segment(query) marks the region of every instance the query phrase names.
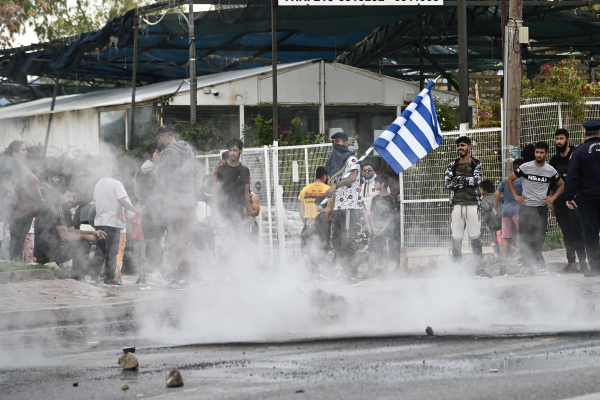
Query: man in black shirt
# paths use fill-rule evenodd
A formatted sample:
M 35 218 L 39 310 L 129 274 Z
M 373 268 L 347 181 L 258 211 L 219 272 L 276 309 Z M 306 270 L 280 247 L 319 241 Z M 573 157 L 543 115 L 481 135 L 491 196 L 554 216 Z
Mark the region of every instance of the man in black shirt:
M 556 218 L 558 224 L 563 234 L 568 264 L 561 272 L 565 273 L 587 272 L 586 252 L 578 209 L 571 210 L 567 207 L 565 198 L 563 193 L 554 203 L 552 207 L 552 213 Z M 566 181 L 569 163 L 575 148 L 570 145 L 569 131 L 561 128 L 555 132 L 555 145 L 557 152 L 551 159 L 549 164 L 556 169 L 563 181 Z M 557 187 L 551 187 L 550 194 L 553 195 Z M 576 262 L 576 253 L 579 260 L 579 266 Z
M 227 235 L 230 243 L 235 243 L 237 248 L 237 254 L 242 255 L 248 241 L 244 219 L 244 208 L 247 210 L 252 210 L 250 194 L 250 170 L 240 162 L 240 157 L 243 152 L 243 143 L 240 139 L 232 138 L 227 141 L 226 146 L 229 152 L 229 159 L 224 163 L 218 166 L 215 172 L 215 183 L 213 189 L 212 203 L 214 212 L 213 216 L 216 224 L 227 229 Z M 228 258 L 234 255 L 222 253 L 221 256 Z
M 250 184 L 250 170 L 240 162 L 240 157 L 243 152 L 243 142 L 239 139 L 234 138 L 227 141 L 227 146 L 229 153 L 229 159 L 224 163 L 219 165 L 215 173 L 215 185 L 213 189 L 213 203 L 217 210 L 218 216 L 233 223 L 243 222 L 244 212 L 244 208 L 251 210 L 250 192 L 249 188 Z
M 91 244 L 96 243 L 97 239 L 106 237 L 105 233 L 101 231 L 88 232 L 75 229 L 70 210 L 77 201 L 77 189 L 64 187 L 59 200 L 47 206 L 36 219 L 34 228 L 35 236 L 34 255 L 38 263 L 43 264 L 54 262 L 58 264 L 64 263 L 72 259 L 78 264 L 86 261 L 75 255 L 80 254 L 89 254 Z M 80 265 L 76 265 L 73 269 L 79 271 L 86 269 Z M 77 275 L 73 279 L 83 280 L 85 276 Z

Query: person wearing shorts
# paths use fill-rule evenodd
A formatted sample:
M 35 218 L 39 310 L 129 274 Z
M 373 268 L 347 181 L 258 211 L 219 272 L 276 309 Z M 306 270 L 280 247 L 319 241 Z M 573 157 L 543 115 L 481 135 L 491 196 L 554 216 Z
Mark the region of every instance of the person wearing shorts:
M 518 232 L 519 226 L 519 203 L 515 200 L 506 183 L 506 178 L 504 178 L 496 190 L 494 198 L 494 212 L 498 212 L 500 195 L 504 195 L 504 205 L 502 210 L 501 245 L 501 250 L 500 254 L 501 266 L 499 275 L 504 276 L 508 275 L 507 271 L 506 262 L 509 244 L 517 243 L 513 239 Z M 515 189 L 518 195 L 522 197 L 522 182 L 520 177 L 514 181 Z M 518 158 L 513 161 L 512 170 L 520 167 L 524 162 L 522 158 Z

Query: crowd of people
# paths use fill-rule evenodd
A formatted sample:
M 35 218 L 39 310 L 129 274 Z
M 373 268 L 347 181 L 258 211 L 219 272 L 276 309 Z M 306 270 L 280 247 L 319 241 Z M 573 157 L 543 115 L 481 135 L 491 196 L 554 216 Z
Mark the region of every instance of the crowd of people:
M 492 180 L 481 180 L 484 173 L 481 162 L 472 156 L 472 144 L 469 137 L 461 137 L 456 140 L 458 158 L 449 163 L 445 177 L 445 184 L 450 193 L 452 237 L 452 260 L 459 263 L 462 255 L 462 242 L 465 229 L 469 235 L 475 262 L 475 278 L 492 278 L 484 268 L 485 264 L 482 256 L 481 217 L 492 234 L 492 244 L 501 264 L 499 275 L 508 275 L 507 258 L 509 252 L 520 268 L 515 275 L 519 277 L 547 274 L 548 270 L 542 252 L 547 232 L 549 206 L 562 232 L 566 249 L 567 265 L 560 271 L 564 273 L 584 273 L 586 277 L 600 276 L 600 248 L 598 242 L 600 222 L 600 149 L 600 121 L 590 121 L 584 124 L 586 140 L 578 149 L 570 145 L 570 135 L 567 129 L 560 128 L 555 133 L 556 154 L 546 163 L 550 151 L 548 143 L 542 141 L 525 146 L 522 158 L 515 159 L 512 166 L 513 172 L 495 188 Z
M 27 167 L 27 145 L 20 141 L 11 142 L 2 160 L 0 240 L 8 225 L 10 233 L 9 259 L 26 262 L 27 235 L 34 234 L 32 259 L 39 263 L 54 263 L 70 270 L 71 278 L 84 281 L 89 274 L 92 283 L 109 287 L 121 287 L 121 268 L 126 241 L 132 245 L 139 284 L 145 285 L 150 271 L 160 271 L 168 282 L 163 286 L 169 290 L 186 290 L 193 275 L 191 248 L 199 248 L 211 251 L 210 263 L 221 279 L 234 280 L 236 273 L 230 266 L 251 263 L 258 247 L 258 227 L 255 219 L 260 213 L 260 198 L 252 192 L 250 170 L 240 162 L 244 145 L 240 139 L 229 139 L 221 161 L 212 174 L 203 177 L 200 189 L 196 191 L 194 151 L 167 126 L 160 126 L 156 133 L 156 140 L 147 146 L 145 160 L 133 177 L 133 197 L 127 193 L 116 162 L 107 160 L 99 166 L 104 175 L 96 182 L 90 202 L 79 186 L 63 182 L 59 173 L 51 169 L 44 171 L 42 181 Z M 600 276 L 598 236 L 600 221 L 600 120 L 585 123 L 587 141 L 578 148 L 571 147 L 569 131 L 559 128 L 555 135 L 556 153 L 548 164 L 549 146 L 543 141 L 525 147 L 523 157 L 513 161 L 513 172 L 496 187 L 491 179 L 482 180 L 485 173 L 481 162 L 473 157 L 471 138 L 464 136 L 456 140 L 458 157 L 449 163 L 445 173 L 445 184 L 450 193 L 452 252 L 452 262 L 461 262 L 464 231 L 469 235 L 475 263 L 475 278 L 491 278 L 483 258 L 482 217 L 491 233 L 491 243 L 500 265 L 500 275 L 509 275 L 508 260 L 517 260 L 519 277 L 548 273 L 542 252 L 547 230 L 549 206 L 563 234 L 567 259 L 563 273 L 582 272 L 589 276 Z M 302 220 L 301 248 L 311 280 L 342 278 L 346 285 L 359 286 L 361 278 L 377 276 L 388 269 L 390 261 L 400 266 L 400 186 L 395 171 L 378 174 L 370 163 L 357 164 L 357 155 L 350 150 L 348 134 L 338 132 L 332 136 L 332 153 L 325 165 L 316 169 L 314 182 L 303 188 L 299 195 L 299 213 Z M 359 279 L 359 267 L 366 262 L 368 269 Z M 164 269 L 165 247 L 171 269 Z M 234 243 L 236 251 L 227 250 Z
M 42 181 L 27 167 L 27 145 L 19 140 L 10 144 L 0 166 L 3 178 L 0 182 L 0 192 L 2 200 L 0 220 L 8 226 L 10 231 L 9 260 L 27 262 L 25 255 L 25 236 L 31 231 L 34 238 L 32 259 L 41 264 L 55 263 L 70 273 L 70 278 L 87 281 L 86 276 L 90 276 L 90 283 L 112 287 L 121 287 L 121 269 L 126 241 L 132 244 L 138 284 L 146 285 L 150 270 L 161 272 L 163 277 L 170 275 L 165 290 L 187 290 L 192 273 L 190 248 L 196 245 L 214 250 L 214 240 L 207 240 L 206 227 L 202 222 L 210 216 L 213 222 L 209 228 L 225 227 L 229 237 L 237 237 L 240 248 L 252 245 L 252 239 L 246 233 L 256 229 L 254 217 L 261 211 L 258 197 L 249 191 L 250 176 L 248 168 L 239 162 L 244 145 L 238 138 L 227 141 L 228 152 L 212 177 L 205 178 L 199 192 L 195 192 L 195 177 L 196 163 L 194 152 L 185 141 L 177 140 L 171 128 L 162 125 L 156 132 L 156 141 L 147 145 L 146 160 L 133 177 L 133 197 L 129 195 L 119 174 L 119 164 L 113 159 L 107 158 L 97 167 L 104 172 L 95 185 L 90 201 L 80 188 L 69 182 L 62 182 L 60 174 L 48 168 Z M 164 248 L 168 249 L 169 271 L 164 266 Z M 196 205 L 199 197 L 205 205 L 202 216 Z M 92 244 L 96 250 L 91 254 Z

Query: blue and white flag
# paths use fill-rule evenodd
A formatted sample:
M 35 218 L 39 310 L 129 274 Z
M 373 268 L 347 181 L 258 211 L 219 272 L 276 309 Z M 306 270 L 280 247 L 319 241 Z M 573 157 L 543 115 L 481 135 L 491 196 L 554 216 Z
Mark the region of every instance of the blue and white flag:
M 439 126 L 433 98 L 430 94 L 430 89 L 436 84 L 432 81 L 426 87 L 390 126 L 374 142 L 373 146 L 382 158 L 393 168 L 396 173 L 401 173 L 435 149 L 442 143 L 441 130 Z

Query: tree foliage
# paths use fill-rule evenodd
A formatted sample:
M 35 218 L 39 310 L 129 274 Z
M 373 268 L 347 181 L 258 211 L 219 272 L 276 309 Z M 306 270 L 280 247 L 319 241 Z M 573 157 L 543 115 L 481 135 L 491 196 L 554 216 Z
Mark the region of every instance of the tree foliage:
M 585 118 L 585 114 L 588 107 L 585 103 L 589 97 L 595 97 L 600 95 L 600 88 L 593 83 L 588 82 L 587 74 L 575 67 L 580 63 L 574 58 L 561 61 L 555 66 L 547 65 L 544 69 L 544 73 L 539 77 L 532 81 L 526 78 L 522 79 L 522 98 L 535 97 L 547 98 L 570 104 L 570 112 L 576 123 L 584 122 Z
M 15 36 L 22 30 L 24 21 L 36 19 L 38 15 L 35 9 L 40 7 L 42 8 L 45 3 L 39 0 L 39 7 L 33 7 L 34 4 L 29 0 L 2 0 L 0 3 L 0 48 L 9 48 L 13 46 Z
M 474 129 L 485 128 L 492 128 L 501 126 L 501 113 L 500 100 L 476 100 L 476 113 L 477 123 L 473 127 Z
M 101 28 L 111 19 L 124 14 L 132 9 L 153 3 L 153 0 L 105 0 L 101 1 L 89 0 L 1 0 L 0 5 L 0 47 L 11 47 L 17 34 L 22 33 L 28 27 L 34 30 L 40 42 L 49 41 L 97 30 Z
M 447 100 L 443 100 L 437 96 L 435 96 L 434 101 L 439 124 L 442 131 L 454 131 L 459 129 L 459 125 L 460 121 L 458 107 L 456 103 L 456 98 L 449 99 Z

